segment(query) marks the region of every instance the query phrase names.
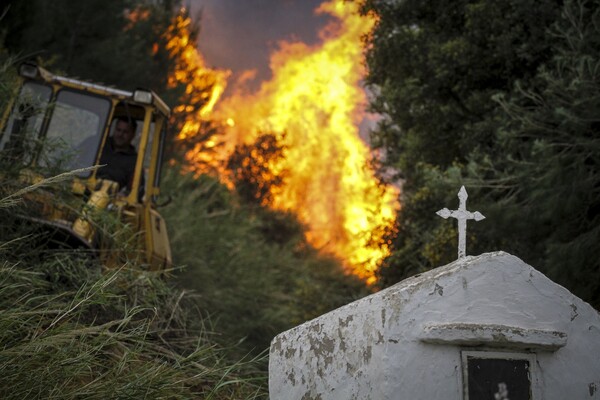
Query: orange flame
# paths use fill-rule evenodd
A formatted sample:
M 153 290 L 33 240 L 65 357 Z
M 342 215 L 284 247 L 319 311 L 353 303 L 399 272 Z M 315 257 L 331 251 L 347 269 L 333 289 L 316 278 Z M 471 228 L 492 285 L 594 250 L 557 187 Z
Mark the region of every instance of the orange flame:
M 372 156 L 368 146 L 360 139 L 358 125 L 365 115 L 366 95 L 360 84 L 364 71 L 361 38 L 373 27 L 374 19 L 361 17 L 354 3 L 341 0 L 330 0 L 319 7 L 315 12 L 331 14 L 336 19 L 320 32 L 321 44 L 312 46 L 297 42 L 280 42 L 280 49 L 271 56 L 272 80 L 263 83 L 257 93 L 245 94 L 240 90 L 216 106 L 215 116 L 222 124 L 224 145 L 217 156 L 210 154 L 217 165 L 228 159 L 237 145 L 253 143 L 261 133 L 274 133 L 284 148 L 284 157 L 273 161 L 269 167 L 275 172 L 286 171 L 284 184 L 272 193 L 270 206 L 276 209 L 294 211 L 302 222 L 308 225 L 307 240 L 315 246 L 332 253 L 345 261 L 347 269 L 370 283 L 375 281 L 375 271 L 391 250 L 384 240 L 385 231 L 392 228 L 398 206 L 398 190 L 394 187 L 380 184 L 370 164 Z M 206 101 L 206 111 L 199 112 L 188 121 L 180 134 L 181 139 L 198 130 L 200 123 L 214 102 Z M 197 147 L 185 156 L 192 165 L 208 159 Z M 190 48 L 189 60 L 200 57 L 198 50 Z M 179 74 L 190 74 L 184 67 L 184 72 L 175 73 L 172 78 L 180 82 Z M 173 48 L 189 45 L 182 39 L 176 45 L 174 37 Z M 217 99 L 221 92 L 212 91 L 211 98 Z M 227 74 L 217 73 L 219 82 Z M 194 65 L 185 57 L 184 64 Z
M 180 105 L 174 108 L 174 113 L 184 113 L 188 115 L 178 135 L 178 139 L 183 139 L 195 135 L 199 132 L 201 123 L 213 109 L 226 87 L 227 79 L 230 74 L 229 71 L 209 69 L 191 37 L 192 37 L 192 19 L 186 15 L 186 10 L 182 9 L 169 28 L 165 35 L 167 42 L 166 48 L 170 56 L 176 60 L 174 73 L 169 77 L 168 82 L 169 87 L 173 88 L 179 85 L 184 85 L 184 93 L 180 100 Z

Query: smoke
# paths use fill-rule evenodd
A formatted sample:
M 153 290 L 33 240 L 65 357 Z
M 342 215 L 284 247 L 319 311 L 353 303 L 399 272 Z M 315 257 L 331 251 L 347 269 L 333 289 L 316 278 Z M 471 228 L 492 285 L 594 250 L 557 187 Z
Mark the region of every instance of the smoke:
M 314 11 L 324 0 L 190 0 L 190 7 L 192 14 L 201 13 L 201 29 L 198 46 L 210 67 L 232 70 L 234 80 L 248 74 L 247 70 L 255 72 L 247 83 L 249 89 L 256 89 L 261 82 L 270 79 L 269 56 L 281 40 L 301 42 L 311 44 L 318 42 L 318 32 L 328 21 L 328 17 L 323 15 L 316 16 Z

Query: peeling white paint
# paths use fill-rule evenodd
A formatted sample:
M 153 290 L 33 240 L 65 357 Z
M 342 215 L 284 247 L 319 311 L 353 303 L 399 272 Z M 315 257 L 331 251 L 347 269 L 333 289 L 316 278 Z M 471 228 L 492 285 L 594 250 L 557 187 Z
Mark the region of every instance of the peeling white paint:
M 534 380 L 535 395 L 545 400 L 583 399 L 600 400 L 600 315 L 593 308 L 515 257 L 503 252 L 459 259 L 453 263 L 405 280 L 387 289 L 340 308 L 279 335 L 272 341 L 270 353 L 269 381 L 270 399 L 417 399 L 442 400 L 463 399 L 461 350 L 479 350 L 535 352 L 537 364 Z

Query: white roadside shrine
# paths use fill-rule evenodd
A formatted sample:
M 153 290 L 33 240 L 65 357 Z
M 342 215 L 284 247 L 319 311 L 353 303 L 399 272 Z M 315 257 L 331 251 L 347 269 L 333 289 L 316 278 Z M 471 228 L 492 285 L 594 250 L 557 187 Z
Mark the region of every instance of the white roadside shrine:
M 391 287 L 347 305 L 278 335 L 271 343 L 269 367 L 270 400 L 383 399 L 430 400 L 532 400 L 600 399 L 600 314 L 589 305 L 518 258 L 503 251 L 476 256 L 465 256 L 452 263 L 405 280 Z

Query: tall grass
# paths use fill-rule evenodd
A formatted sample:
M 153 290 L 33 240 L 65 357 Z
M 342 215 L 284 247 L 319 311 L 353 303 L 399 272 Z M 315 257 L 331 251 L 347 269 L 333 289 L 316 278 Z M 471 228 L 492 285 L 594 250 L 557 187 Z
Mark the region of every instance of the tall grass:
M 181 310 L 177 308 L 177 299 L 164 295 L 165 304 L 152 306 L 144 301 L 137 304 L 125 301 L 123 293 L 115 289 L 118 284 L 119 271 L 83 285 L 76 290 L 57 293 L 48 291 L 48 283 L 43 273 L 28 271 L 5 263 L 0 269 L 0 293 L 2 297 L 0 323 L 0 398 L 42 398 L 226 398 L 244 391 L 248 395 L 259 391 L 247 382 L 231 374 L 242 365 L 230 366 L 220 357 L 219 352 L 201 332 L 191 332 L 187 326 L 181 324 Z M 137 282 L 136 291 L 152 282 Z
M 11 238 L 0 236 L 0 399 L 53 398 L 58 399 L 85 398 L 96 399 L 119 398 L 220 399 L 265 397 L 265 377 L 255 373 L 256 358 L 233 362 L 225 358 L 225 353 L 213 340 L 214 335 L 199 309 L 196 299 L 187 292 L 175 288 L 162 278 L 126 262 L 120 268 L 101 275 L 92 264 L 96 261 L 79 252 L 66 250 L 40 251 L 37 245 L 41 237 L 31 234 L 19 236 L 19 225 Z M 14 221 L 9 207 L 14 207 L 14 197 L 4 198 L 0 202 L 3 226 Z

